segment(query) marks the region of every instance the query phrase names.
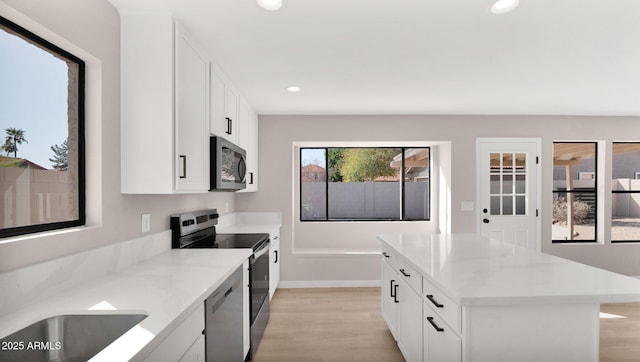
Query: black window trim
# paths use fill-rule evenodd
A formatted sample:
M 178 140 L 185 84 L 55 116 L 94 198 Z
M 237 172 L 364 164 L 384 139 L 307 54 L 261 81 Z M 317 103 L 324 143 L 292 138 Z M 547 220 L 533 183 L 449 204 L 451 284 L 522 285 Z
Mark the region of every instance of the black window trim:
M 0 238 L 13 237 L 28 234 L 82 226 L 86 224 L 86 203 L 85 140 L 85 62 L 78 57 L 5 18 L 0 15 L 0 25 L 7 29 L 49 51 L 77 64 L 78 68 L 78 122 L 77 126 L 78 152 L 78 219 L 66 221 L 49 223 L 6 228 L 0 228 Z
M 417 148 L 424 149 L 428 149 L 429 159 L 428 171 L 429 175 L 429 186 L 427 189 L 427 196 L 430 203 L 431 201 L 431 190 L 432 184 L 431 179 L 432 171 L 431 166 L 432 164 L 431 159 L 432 155 L 430 146 L 329 146 L 325 147 L 311 146 L 307 147 L 299 146 L 299 170 L 298 174 L 299 178 L 299 190 L 298 194 L 299 202 L 298 216 L 299 221 L 304 223 L 331 222 L 390 222 L 423 221 L 431 221 L 431 208 L 429 205 L 429 216 L 425 219 L 407 219 L 405 215 L 405 183 L 404 179 L 405 173 L 405 150 Z M 401 180 L 400 184 L 401 190 L 401 203 L 400 207 L 401 217 L 398 219 L 329 219 L 328 211 L 329 209 L 329 201 L 328 163 L 328 150 L 334 148 L 379 148 L 396 148 L 401 150 L 403 156 L 401 159 Z M 317 149 L 324 150 L 326 172 L 325 177 L 325 209 L 326 211 L 324 219 L 315 219 L 307 220 L 302 218 L 302 163 L 302 152 L 306 149 Z

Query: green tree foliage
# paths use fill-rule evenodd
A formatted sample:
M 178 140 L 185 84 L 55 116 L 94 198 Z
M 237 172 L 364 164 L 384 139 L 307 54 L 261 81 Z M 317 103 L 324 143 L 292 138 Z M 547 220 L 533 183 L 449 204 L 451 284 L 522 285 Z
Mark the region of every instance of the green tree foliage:
M 391 167 L 390 164 L 394 156 L 402 152 L 400 148 L 346 148 L 343 152 L 343 157 L 340 172 L 344 182 L 356 182 L 371 181 L 378 177 L 385 176 L 393 176 L 397 174 L 397 169 Z
M 17 158 L 18 145 L 20 145 L 23 143 L 28 143 L 25 137 L 25 131 L 21 129 L 12 128 L 5 129 L 5 133 L 6 131 L 5 141 L 4 145 L 0 148 L 7 153 L 7 157 L 10 153 L 14 153 L 14 158 Z
M 49 161 L 51 161 L 54 168 L 58 170 L 65 171 L 68 169 L 68 144 L 66 139 L 61 145 L 55 145 L 50 147 L 54 154 L 53 158 L 49 158 Z
M 328 168 L 329 182 L 342 182 L 343 178 L 341 173 L 341 169 L 343 164 L 345 148 L 330 148 L 328 151 Z

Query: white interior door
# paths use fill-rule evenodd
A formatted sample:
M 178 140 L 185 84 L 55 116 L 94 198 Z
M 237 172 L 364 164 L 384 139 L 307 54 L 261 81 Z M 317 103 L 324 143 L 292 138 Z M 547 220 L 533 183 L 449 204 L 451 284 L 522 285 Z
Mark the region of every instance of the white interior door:
M 539 165 L 541 143 L 540 139 L 534 138 L 524 139 L 477 139 L 478 227 L 479 233 L 490 238 L 540 251 L 540 221 L 539 214 L 540 192 L 540 178 Z

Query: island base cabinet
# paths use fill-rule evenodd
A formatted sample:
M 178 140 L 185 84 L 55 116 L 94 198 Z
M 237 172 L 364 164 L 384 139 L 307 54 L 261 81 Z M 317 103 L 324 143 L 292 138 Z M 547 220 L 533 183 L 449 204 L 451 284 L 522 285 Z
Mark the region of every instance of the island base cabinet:
M 397 340 L 397 318 L 398 300 L 396 296 L 397 284 L 397 276 L 393 268 L 383 259 L 381 263 L 382 265 L 382 278 L 381 301 L 381 310 L 382 316 L 386 323 L 393 337 Z
M 460 337 L 453 332 L 452 328 L 443 321 L 426 302 L 423 307 L 424 327 L 423 333 L 424 339 L 423 351 L 424 355 L 423 362 L 460 362 L 462 358 L 462 345 Z
M 581 304 L 567 303 L 548 305 L 517 305 L 465 307 L 463 311 L 463 331 L 465 329 L 463 355 L 463 361 L 580 361 L 598 361 L 599 357 L 599 304 Z
M 398 314 L 398 345 L 403 355 L 407 362 L 420 362 L 423 358 L 423 343 L 422 308 L 423 304 L 422 299 L 403 279 L 399 279 L 396 294 L 399 301 Z

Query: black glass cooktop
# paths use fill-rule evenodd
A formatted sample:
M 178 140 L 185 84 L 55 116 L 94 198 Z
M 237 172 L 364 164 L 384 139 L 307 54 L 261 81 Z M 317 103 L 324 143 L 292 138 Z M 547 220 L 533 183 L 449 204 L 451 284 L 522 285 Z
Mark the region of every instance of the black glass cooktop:
M 184 248 L 221 248 L 225 249 L 232 248 L 251 248 L 255 250 L 263 243 L 269 239 L 269 234 L 215 234 L 197 233 L 184 238 L 183 237 Z

